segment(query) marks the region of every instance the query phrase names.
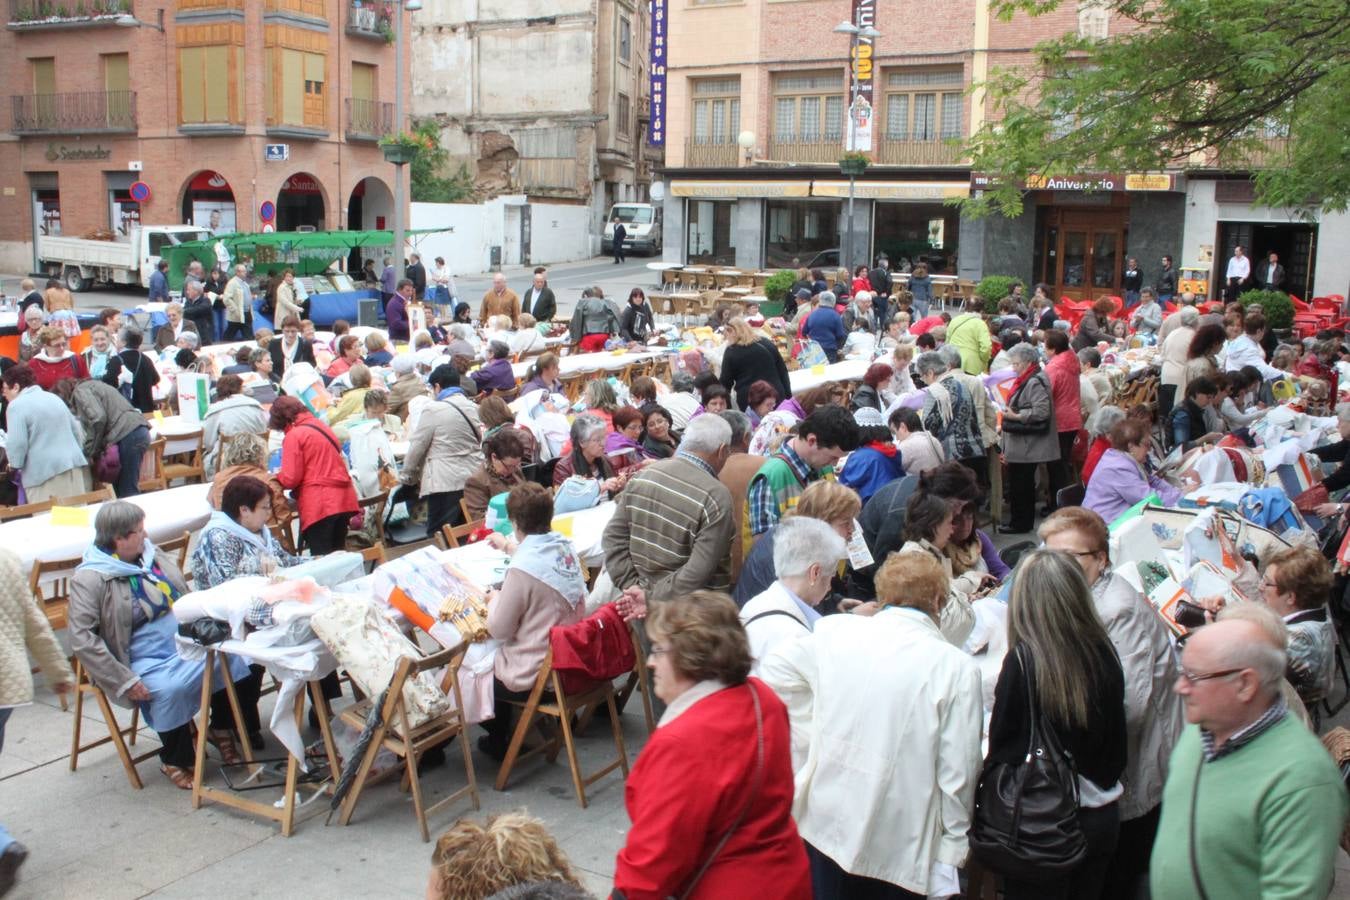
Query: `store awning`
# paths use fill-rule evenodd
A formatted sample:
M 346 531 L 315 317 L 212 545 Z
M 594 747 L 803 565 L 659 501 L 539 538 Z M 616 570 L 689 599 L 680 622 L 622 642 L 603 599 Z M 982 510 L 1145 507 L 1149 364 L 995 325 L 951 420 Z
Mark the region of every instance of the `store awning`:
M 809 178 L 797 181 L 671 181 L 671 195 L 681 197 L 718 198 L 763 197 L 810 197 L 810 183 Z
M 933 201 L 941 201 L 954 197 L 969 196 L 970 182 L 900 181 L 857 181 L 855 185 L 855 197 L 859 199 Z M 822 197 L 848 197 L 849 182 L 844 180 L 834 181 L 815 180 L 811 195 Z

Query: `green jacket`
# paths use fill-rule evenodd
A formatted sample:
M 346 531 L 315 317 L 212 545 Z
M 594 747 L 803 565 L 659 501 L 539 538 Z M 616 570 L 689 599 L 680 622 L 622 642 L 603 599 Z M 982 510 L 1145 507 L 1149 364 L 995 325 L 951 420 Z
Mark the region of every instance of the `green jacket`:
M 1150 869 L 1151 896 L 1156 900 L 1199 900 L 1194 877 L 1198 875 L 1206 895 L 1213 900 L 1323 900 L 1331 889 L 1338 843 L 1347 812 L 1347 795 L 1335 763 L 1314 735 L 1291 714 L 1231 754 L 1201 765 L 1203 754 L 1198 726 L 1187 727 L 1172 754 Z M 1195 802 L 1195 874 L 1191 864 L 1191 808 L 1198 774 L 1200 781 Z

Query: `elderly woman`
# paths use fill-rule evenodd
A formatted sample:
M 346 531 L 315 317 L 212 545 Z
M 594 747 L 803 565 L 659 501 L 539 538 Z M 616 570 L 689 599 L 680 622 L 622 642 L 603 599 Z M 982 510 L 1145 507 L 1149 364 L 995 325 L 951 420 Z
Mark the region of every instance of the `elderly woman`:
M 465 323 L 457 322 L 449 328 L 449 340 L 445 353 L 451 357 L 461 355 L 472 357 L 477 355 L 480 342 L 471 325 Z
M 152 413 L 157 408 L 154 396 L 154 386 L 160 383 L 160 375 L 153 359 L 141 351 L 144 334 L 139 329 L 129 326 L 123 329 L 121 342 L 123 348 L 119 355 L 121 365 L 120 386 L 124 388 L 130 387 L 131 394 L 129 398 L 134 406 L 143 413 Z
M 113 344 L 109 330 L 106 326 L 96 325 L 89 330 L 90 346 L 80 353 L 91 378 L 105 380 L 112 386 L 116 387 L 116 381 L 121 365 L 116 348 Z
M 592 900 L 592 896 L 581 887 L 581 878 L 542 821 L 522 812 L 510 812 L 491 816 L 484 824 L 466 817 L 458 821 L 437 840 L 432 857 L 433 865 L 424 897 L 428 900 L 463 900 L 467 898 L 495 898 L 501 900 Z
M 976 621 L 971 605 L 971 595 L 995 583 L 995 578 L 974 566 L 958 577 L 953 577 L 952 561 L 945 552 L 955 528 L 953 504 L 946 499 L 927 491 L 921 478 L 919 487 L 907 503 L 903 535 L 906 541 L 897 552 L 902 555 L 912 553 L 930 556 L 942 566 L 950 584 L 947 603 L 943 606 L 940 626 L 944 635 L 955 646 L 963 646 Z
M 40 334 L 46 321 L 42 306 L 35 304 L 24 309 L 22 319 L 23 328 L 20 333 L 20 342 L 19 361 L 26 362 L 39 352 L 43 346 L 40 340 Z
M 207 450 L 204 462 L 207 476 L 212 476 L 218 467 L 222 445 L 221 438 L 244 434 L 262 435 L 267 431 L 267 414 L 257 400 L 244 394 L 242 381 L 238 375 L 222 375 L 216 385 L 216 400 L 209 406 L 203 422 L 203 443 Z
M 514 414 L 505 400 L 500 397 L 484 397 L 478 404 L 480 421 L 484 430 L 484 440 L 501 430 L 513 431 L 521 443 L 523 450 L 523 463 L 527 465 L 536 462 L 538 450 L 538 440 L 529 427 L 517 424 Z
M 560 367 L 560 358 L 552 352 L 545 352 L 534 361 L 527 373 L 527 380 L 521 385 L 520 392 L 522 396 L 536 390 L 542 390 L 548 393 L 563 393 L 564 389 L 559 379 Z
M 166 323 L 155 330 L 153 343 L 156 351 L 162 351 L 177 344 L 182 335 L 189 332 L 197 334 L 196 324 L 184 320 L 182 303 L 175 301 L 168 304 L 165 309 Z
M 124 706 L 138 705 L 146 723 L 159 734 L 161 771 L 180 789 L 191 790 L 195 757 L 192 723 L 201 701 L 204 662 L 180 657 L 176 644 L 177 622 L 171 611 L 172 604 L 187 590 L 183 577 L 170 556 L 154 546 L 146 535 L 143 509 L 121 500 L 103 504 L 94 520 L 94 540 L 71 579 L 69 616 L 70 646 L 92 679 L 114 702 Z M 211 698 L 211 727 L 206 736 L 228 765 L 240 762 L 227 695 L 222 683 Z M 242 708 L 256 710 L 259 686 L 242 657 L 229 655 L 229 670 Z
M 38 338 L 41 344 L 41 351 L 33 356 L 28 363 L 40 387 L 45 390 L 50 390 L 58 381 L 66 378 L 85 379 L 91 376 L 82 356 L 74 353 L 68 349 L 68 338 L 61 328 L 54 326 L 46 326 L 40 332 Z
M 643 419 L 644 437 L 642 443 L 643 451 L 649 459 L 666 459 L 673 455 L 678 446 L 671 433 L 672 420 L 671 413 L 662 406 L 654 404 L 645 410 Z
M 332 427 L 353 418 L 361 418 L 364 408 L 364 397 L 371 387 L 372 377 L 370 369 L 363 363 L 358 362 L 349 369 L 347 373 L 351 388 L 343 392 L 337 404 L 328 411 L 328 424 Z
M 380 367 L 389 366 L 393 358 L 393 354 L 389 349 L 388 341 L 385 335 L 373 330 L 365 336 L 365 344 L 366 348 L 365 365 L 372 367 Z
M 316 557 L 344 548 L 350 518 L 360 509 L 345 459 L 336 438 L 328 427 L 313 416 L 299 399 L 283 396 L 274 402 L 270 410 L 269 429 L 283 433 L 281 470 L 277 473 L 277 481 L 296 496 L 302 541 Z
M 1182 700 L 1172 689 L 1180 674 L 1177 656 L 1172 647 L 1170 631 L 1143 595 L 1123 578 L 1111 571 L 1107 523 L 1092 511 L 1079 507 L 1061 508 L 1042 523 L 1038 532 L 1046 548 L 1069 554 L 1079 565 L 1091 590 L 1093 604 L 1121 663 L 1126 688 L 1124 700 L 1127 740 L 1127 755 L 1120 806 L 1121 834 L 1107 883 L 1118 884 L 1123 895 L 1131 896 L 1148 871 L 1149 853 L 1154 841 L 1169 758 L 1184 726 Z
M 984 459 L 985 454 L 976 407 L 976 401 L 962 381 L 956 378 L 941 378 L 951 368 L 938 351 L 929 351 L 919 355 L 915 363 L 920 376 L 928 386 L 922 410 L 924 428 L 942 443 L 946 458 L 960 460 Z M 972 466 L 973 471 L 978 471 L 978 467 Z
M 764 683 L 748 675 L 753 661 L 736 606 L 723 594 L 700 591 L 654 605 L 645 626 L 652 645 L 647 661 L 653 672 L 653 690 L 668 707 L 633 767 L 626 786 L 626 804 L 632 824 L 615 863 L 615 891 L 634 898 L 688 897 L 692 900 L 753 896 L 763 900 L 808 900 L 812 895 L 810 874 L 802 842 L 792 818 L 793 780 L 789 722 L 783 703 Z
M 589 414 L 582 414 L 574 420 L 571 427 L 571 448 L 559 458 L 553 473 L 553 484 L 555 492 L 571 477 L 593 478 L 599 481 L 600 498 L 620 492 L 625 480 L 618 476 L 604 450 L 607 430 L 605 422 L 597 417 Z
M 638 466 L 650 458 L 641 442 L 643 427 L 643 413 L 632 407 L 624 406 L 615 412 L 612 419 L 614 430 L 606 434 L 605 443 L 605 454 L 618 471 Z
M 511 491 L 515 487 L 527 481 L 521 470 L 524 448 L 517 431 L 504 429 L 498 431 L 485 439 L 483 443 L 484 462 L 465 482 L 463 499 L 470 521 L 476 521 L 483 518 L 492 497 Z
M 1191 344 L 1195 337 L 1199 318 L 1199 311 L 1193 306 L 1183 306 L 1178 313 L 1179 325 L 1162 341 L 1161 350 L 1162 361 L 1158 403 L 1162 414 L 1167 416 L 1174 404 L 1177 394 L 1184 391 L 1187 379 L 1187 363 Z
M 1111 316 L 1115 310 L 1115 303 L 1108 297 L 1099 297 L 1080 320 L 1078 329 L 1073 339 L 1072 347 L 1075 351 L 1104 342 L 1110 345 L 1113 341 L 1110 329 Z
M 1111 447 L 1110 432 L 1115 425 L 1126 418 L 1125 411 L 1115 406 L 1102 406 L 1087 422 L 1085 426 L 1090 442 L 1081 473 L 1081 483 L 1087 484 L 1103 454 Z
M 1282 549 L 1270 557 L 1260 582 L 1261 598 L 1267 606 L 1282 617 L 1288 630 L 1288 667 L 1286 677 L 1309 710 L 1329 694 L 1334 676 L 1336 633 L 1326 605 L 1332 589 L 1332 573 L 1326 559 L 1314 548 L 1298 546 Z
M 460 503 L 467 479 L 472 475 L 481 456 L 481 426 L 477 407 L 460 389 L 460 375 L 452 365 L 440 365 L 431 373 L 430 380 L 437 402 L 428 404 L 421 414 L 411 436 L 401 475 L 403 485 L 419 485 L 419 496 L 427 501 L 427 535 L 432 538 L 445 525 L 456 525 L 462 522 Z
M 1056 430 L 1052 390 L 1049 377 L 1040 367 L 1038 350 L 1025 342 L 1014 347 L 1010 354 L 1016 375 L 1002 421 L 1004 457 L 1007 463 L 1011 520 L 1004 533 L 1024 533 L 1031 530 L 1035 519 L 1035 477 L 1037 467 L 1043 463 L 1056 464 L 1059 459 L 1060 447 Z
M 1151 493 L 1157 493 L 1164 506 L 1176 506 L 1182 491 L 1155 475 L 1150 475 L 1145 468 L 1150 445 L 1150 436 L 1142 422 L 1126 418 L 1120 421 L 1110 431 L 1111 448 L 1103 453 L 1088 482 L 1082 506 L 1097 513 L 1108 523 Z M 1188 472 L 1187 478 L 1194 481 L 1199 477 L 1193 472 Z
M 274 513 L 271 489 L 263 480 L 248 474 L 230 479 L 222 491 L 221 508 L 215 511 L 202 530 L 193 555 L 192 570 L 196 589 L 211 588 L 237 577 L 256 575 L 270 575 L 273 570 L 300 564 L 303 558 L 286 553 L 268 528 Z
M 390 409 L 391 413 L 406 422 L 408 418 L 410 402 L 414 399 L 428 395 L 428 387 L 416 371 L 416 358 L 410 353 L 400 353 L 393 358 L 390 365 L 396 377 L 388 392 Z
M 148 425 L 144 417 L 115 389 L 100 381 L 89 379 L 79 381 L 64 379 L 55 385 L 53 392 L 65 402 L 80 424 L 84 435 L 83 448 L 85 457 L 93 462 L 103 457 L 110 445 L 116 445 L 119 467 L 114 485 L 118 498 L 138 495 L 141 463 L 150 441 Z
M 740 617 L 746 631 L 754 664 L 751 674 L 759 674 L 759 664 L 777 644 L 794 639 L 813 630 L 822 615 L 816 609 L 830 592 L 838 563 L 847 556 L 845 539 L 827 522 L 804 516 L 789 516 L 775 528 L 773 555 L 775 580 L 768 588 L 748 601 L 741 609 Z
M 905 475 L 917 475 L 935 468 L 945 460 L 945 451 L 941 443 L 935 437 L 925 430 L 919 413 L 913 409 L 902 407 L 891 413 L 888 424 L 892 432 Z
M 222 445 L 219 457 L 219 467 L 212 479 L 207 499 L 212 508 L 218 510 L 222 508 L 224 490 L 233 479 L 243 476 L 258 478 L 268 485 L 271 496 L 272 515 L 268 522 L 269 526 L 282 524 L 291 514 L 284 490 L 276 478 L 267 472 L 267 444 L 265 439 L 256 435 L 239 435 Z
M 41 389 L 29 365 L 19 364 L 7 369 L 0 378 L 1 390 L 7 403 L 7 436 L 6 449 L 9 465 L 20 472 L 26 501 L 32 503 L 84 493 L 90 489 L 90 472 L 81 442 L 81 429 L 75 417 L 60 398 Z
M 701 412 L 695 414 L 707 413 L 718 414 L 730 408 L 730 392 L 720 384 L 713 383 L 704 388 L 702 393 Z
M 884 387 L 890 383 L 895 371 L 889 364 L 878 362 L 869 366 L 863 376 L 862 383 L 855 391 L 850 402 L 850 408 L 854 411 L 865 408 L 871 409 L 880 413 L 884 408 L 881 393 Z
M 363 346 L 359 338 L 347 333 L 338 340 L 336 351 L 336 357 L 323 374 L 330 380 L 348 372 L 351 368 L 362 360 Z
M 742 410 L 748 416 L 751 429 L 756 428 L 764 418 L 776 409 L 781 399 L 776 390 L 770 383 L 764 380 L 758 380 L 750 385 L 746 400 L 747 406 Z
M 494 665 L 496 716 L 482 723 L 487 734 L 477 742 L 480 750 L 498 761 L 504 758 L 512 732 L 512 707 L 507 701 L 527 698 L 549 648 L 550 628 L 574 623 L 583 617 L 586 586 L 578 556 L 569 540 L 551 529 L 553 498 L 547 489 L 532 482 L 513 486 L 507 500 L 507 513 L 514 530 L 514 539 L 504 545 L 512 557 L 500 590 L 488 600 L 488 626 L 491 637 L 504 642 L 497 651 Z
M 854 520 L 861 514 L 862 504 L 856 492 L 840 483 L 831 481 L 816 481 L 806 487 L 794 509 L 782 521 L 797 516 L 825 521 L 840 538 L 846 541 L 851 537 Z M 776 525 L 760 535 L 746 555 L 732 596 L 737 605 L 743 607 L 753 598 L 769 588 L 775 579 L 775 563 Z
M 727 345 L 722 357 L 720 381 L 723 386 L 735 394 L 737 408 L 747 412 L 753 404 L 749 396 L 752 385 L 762 381 L 771 386 L 780 400 L 792 395 L 786 364 L 773 342 L 748 324 L 742 316 L 731 318 L 726 327 Z
M 764 679 L 788 705 L 796 783 L 794 810 L 810 863 L 815 896 L 887 898 L 941 896 L 959 892 L 956 869 L 965 862 L 970 815 L 980 771 L 980 747 L 983 710 L 979 692 L 979 670 L 971 657 L 946 642 L 938 626 L 948 595 L 948 579 L 939 563 L 927 555 L 897 554 L 884 561 L 876 578 L 880 611 L 866 621 L 856 616 L 831 616 L 817 623 L 811 634 L 778 644 L 760 664 Z M 859 703 L 856 691 L 864 683 L 877 702 Z
M 522 313 L 519 318 L 519 329 L 510 338 L 509 343 L 512 353 L 527 356 L 541 354 L 547 349 L 547 343 L 543 335 L 538 331 L 536 318 L 528 313 Z
M 508 392 L 517 388 L 510 358 L 511 352 L 508 342 L 498 340 L 494 340 L 489 343 L 487 363 L 471 375 L 479 392 L 495 391 Z
M 1123 667 L 1094 605 L 1091 589 L 1080 566 L 1068 552 L 1035 549 L 1018 564 L 1008 606 L 1007 653 L 995 688 L 989 732 L 988 762 L 1018 765 L 1026 758 L 1034 716 L 1052 727 L 1062 749 L 1072 758 L 1078 779 L 1078 822 L 1086 841 L 1086 854 L 1071 872 L 1031 884 L 1004 874 L 1004 897 L 1010 900 L 1057 898 L 1100 898 L 1119 833 L 1121 782 L 1127 763 L 1128 744 Z

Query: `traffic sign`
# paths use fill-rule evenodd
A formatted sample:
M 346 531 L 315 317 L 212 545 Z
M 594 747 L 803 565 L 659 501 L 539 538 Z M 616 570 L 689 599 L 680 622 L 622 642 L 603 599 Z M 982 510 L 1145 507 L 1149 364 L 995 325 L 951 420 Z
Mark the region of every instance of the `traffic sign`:
M 144 204 L 150 200 L 151 192 L 149 185 L 142 181 L 136 181 L 129 187 L 129 194 L 134 201 Z
M 272 162 L 288 161 L 289 157 L 289 144 L 265 144 L 265 161 Z
M 276 210 L 275 205 L 271 200 L 266 200 L 260 205 L 259 212 L 260 218 L 265 222 L 270 222 L 275 218 Z

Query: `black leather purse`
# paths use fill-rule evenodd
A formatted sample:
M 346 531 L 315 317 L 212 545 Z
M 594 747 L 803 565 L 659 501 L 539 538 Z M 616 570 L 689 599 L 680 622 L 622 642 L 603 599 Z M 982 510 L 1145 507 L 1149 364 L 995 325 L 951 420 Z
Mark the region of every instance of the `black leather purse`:
M 986 761 L 977 787 L 975 811 L 969 837 L 972 854 L 988 869 L 1024 882 L 1052 882 L 1070 872 L 1086 856 L 1086 840 L 1078 821 L 1079 796 L 1076 769 L 1070 754 L 1061 747 L 1052 726 L 1042 720 L 1034 688 L 1034 671 L 1031 656 L 1019 645 L 1015 650 L 1024 672 L 1031 720 L 1029 745 L 1025 759 L 1015 764 Z

